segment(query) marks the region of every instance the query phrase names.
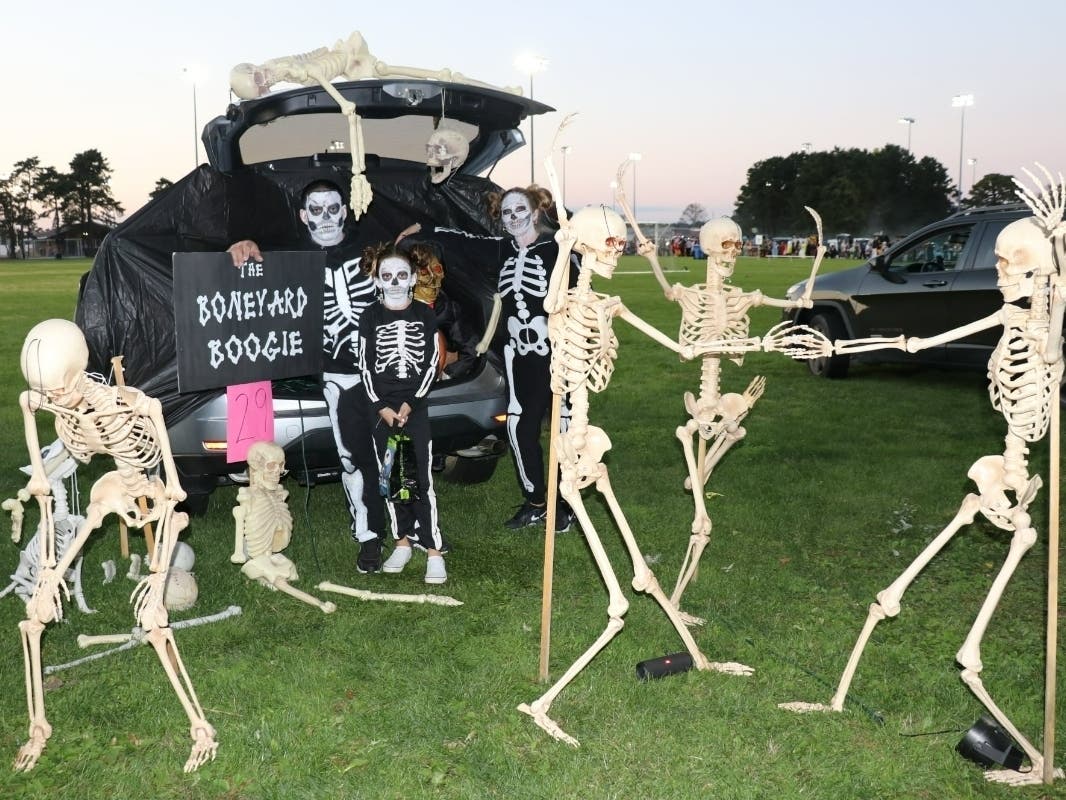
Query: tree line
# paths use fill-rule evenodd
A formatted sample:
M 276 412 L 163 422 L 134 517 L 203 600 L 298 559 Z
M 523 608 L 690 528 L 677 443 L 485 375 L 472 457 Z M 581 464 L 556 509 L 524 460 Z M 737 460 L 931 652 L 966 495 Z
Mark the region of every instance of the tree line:
M 111 226 L 125 209 L 113 196 L 110 188 L 111 168 L 106 158 L 95 148 L 74 155 L 66 172 L 42 164 L 38 157 L 29 157 L 14 164 L 11 173 L 0 181 L 0 240 L 7 244 L 9 256 L 14 257 L 19 250 L 24 258 L 26 241 L 41 232 L 41 221 L 48 220 L 53 231 L 58 231 L 61 227 L 96 222 Z

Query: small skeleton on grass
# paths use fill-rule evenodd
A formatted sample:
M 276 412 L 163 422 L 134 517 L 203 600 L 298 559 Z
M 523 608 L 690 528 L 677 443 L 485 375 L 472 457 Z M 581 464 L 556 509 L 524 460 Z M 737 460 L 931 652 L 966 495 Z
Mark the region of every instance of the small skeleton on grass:
M 723 359 L 741 366 L 747 352 L 779 352 L 791 358 L 806 359 L 831 355 L 832 344 L 820 333 L 806 327 L 782 321 L 761 337 L 750 335 L 750 311 L 761 306 L 781 308 L 810 308 L 814 279 L 826 249 L 822 241 L 821 219 L 813 209 L 806 207 L 816 222 L 819 244 L 805 294 L 799 300 L 780 300 L 767 297 L 760 291 L 747 291 L 729 283 L 743 241 L 740 227 L 731 219 L 724 217 L 707 222 L 700 230 L 699 242 L 707 257 L 706 283 L 689 286 L 668 283 L 657 258 L 655 244 L 644 237 L 623 191 L 625 173 L 631 161 L 625 161 L 619 169 L 616 184 L 616 199 L 635 233 L 638 253 L 647 258 L 666 298 L 678 304 L 682 314 L 678 343 L 701 348 L 702 373 L 698 397 L 686 391 L 683 402 L 690 419 L 675 432 L 682 445 L 688 472 L 684 487 L 692 492 L 696 509 L 688 545 L 670 601 L 680 609 L 681 596 L 697 571 L 700 558 L 709 541 L 712 525 L 705 501 L 705 488 L 713 470 L 730 448 L 747 435 L 741 424 L 765 390 L 765 380 L 761 375 L 753 378 L 743 393 L 722 393 L 720 382 Z M 685 622 L 702 626 L 704 619 L 682 612 Z
M 835 353 L 855 353 L 894 346 L 912 353 L 1001 325 L 1004 331 L 988 362 L 989 392 L 993 408 L 1002 414 L 1007 425 L 1003 454 L 981 456 L 966 473 L 976 484 L 977 492 L 967 494 L 954 518 L 891 585 L 877 594 L 830 704 L 795 702 L 780 705 L 792 711 L 842 711 L 850 684 L 874 628 L 882 619 L 899 615 L 902 595 L 923 569 L 960 531 L 980 514 L 999 529 L 1012 532 L 1008 555 L 955 659 L 962 667 L 961 678 L 1002 727 L 1016 740 L 1032 763 L 1031 771 L 993 770 L 985 773 L 989 780 L 1016 785 L 1038 783 L 1045 768 L 1043 756 L 993 701 L 982 680 L 981 642 L 988 624 L 1022 556 L 1035 544 L 1038 535 L 1027 510 L 1043 484 L 1040 476 L 1028 473 L 1029 444 L 1044 440 L 1050 424 L 1053 400 L 1063 376 L 1063 313 L 1066 306 L 1066 281 L 1061 271 L 1066 262 L 1066 181 L 1041 167 L 1047 186 L 1027 170 L 1036 190 L 1016 181 L 1019 195 L 1035 214 L 1007 225 L 997 237 L 995 249 L 1003 307 L 987 317 L 929 338 L 861 339 L 835 342 Z

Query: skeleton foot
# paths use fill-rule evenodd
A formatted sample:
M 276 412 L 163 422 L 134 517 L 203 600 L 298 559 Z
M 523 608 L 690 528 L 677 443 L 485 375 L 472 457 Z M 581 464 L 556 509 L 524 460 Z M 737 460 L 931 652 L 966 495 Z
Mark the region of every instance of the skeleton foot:
M 754 674 L 754 668 L 737 662 L 709 662 L 707 668 L 710 670 L 732 675 L 747 676 Z
M 685 612 L 678 609 L 677 613 L 685 625 L 692 627 L 704 626 L 706 623 L 706 619 Z
M 1031 770 L 1024 772 L 1016 770 L 989 770 L 984 772 L 984 778 L 990 782 L 1013 786 L 1034 785 L 1042 783 L 1043 764 L 1034 764 Z M 1063 769 L 1054 769 L 1054 778 L 1059 779 L 1064 777 Z
M 51 726 L 46 723 L 42 725 L 32 725 L 29 739 L 19 750 L 13 765 L 14 771 L 29 771 L 35 766 L 44 749 L 51 732 Z
M 548 717 L 546 711 L 535 711 L 529 704 L 521 704 L 518 708 L 518 710 L 529 715 L 539 727 L 549 734 L 553 738 L 575 747 L 579 747 L 579 742 L 560 728 L 558 724 Z
M 798 713 L 821 712 L 831 712 L 841 710 L 832 707 L 832 706 L 819 703 L 812 703 L 800 701 L 792 701 L 794 702 L 779 703 L 778 707 L 782 709 Z
M 188 773 L 194 771 L 209 760 L 214 760 L 218 746 L 215 740 L 215 731 L 205 720 L 202 725 L 197 725 L 189 730 L 194 741 L 190 755 L 184 766 L 184 772 Z

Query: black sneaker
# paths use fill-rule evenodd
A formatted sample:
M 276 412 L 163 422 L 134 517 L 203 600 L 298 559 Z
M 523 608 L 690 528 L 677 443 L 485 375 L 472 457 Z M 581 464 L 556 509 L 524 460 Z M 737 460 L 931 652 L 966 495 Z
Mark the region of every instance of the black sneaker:
M 546 517 L 547 509 L 545 505 L 537 506 L 528 501 L 526 501 L 511 518 L 504 523 L 505 528 L 515 530 L 534 525 L 543 524 Z
M 358 572 L 362 574 L 375 573 L 381 572 L 382 566 L 382 554 L 381 539 L 377 537 L 361 542 L 356 567 Z
M 567 503 L 561 502 L 557 508 L 555 523 L 555 533 L 564 533 L 570 531 L 572 526 L 576 521 L 576 517 Z

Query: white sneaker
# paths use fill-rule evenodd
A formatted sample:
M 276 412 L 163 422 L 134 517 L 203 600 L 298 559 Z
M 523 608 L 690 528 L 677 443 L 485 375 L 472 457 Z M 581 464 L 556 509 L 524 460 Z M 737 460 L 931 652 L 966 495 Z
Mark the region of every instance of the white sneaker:
M 425 576 L 425 583 L 430 584 L 442 584 L 446 582 L 447 576 L 444 559 L 442 556 L 429 556 L 427 559 L 427 564 Z
M 412 548 L 409 546 L 397 546 L 383 564 L 381 568 L 384 573 L 401 573 L 412 557 Z

